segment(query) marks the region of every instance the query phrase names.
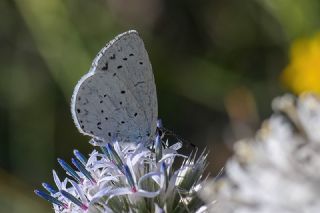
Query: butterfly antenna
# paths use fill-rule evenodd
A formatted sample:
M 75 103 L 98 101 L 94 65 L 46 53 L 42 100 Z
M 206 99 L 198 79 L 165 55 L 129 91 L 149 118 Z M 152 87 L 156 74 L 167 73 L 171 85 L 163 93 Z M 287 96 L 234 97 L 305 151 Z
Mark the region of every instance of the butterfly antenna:
M 180 142 L 184 144 L 188 147 L 190 147 L 194 149 L 198 149 L 197 145 L 194 144 L 182 138 L 171 130 L 168 129 L 164 127 L 158 127 L 160 133 L 161 131 L 162 133 L 161 137 L 164 137 L 165 135 L 170 136 L 172 136 L 176 138 Z

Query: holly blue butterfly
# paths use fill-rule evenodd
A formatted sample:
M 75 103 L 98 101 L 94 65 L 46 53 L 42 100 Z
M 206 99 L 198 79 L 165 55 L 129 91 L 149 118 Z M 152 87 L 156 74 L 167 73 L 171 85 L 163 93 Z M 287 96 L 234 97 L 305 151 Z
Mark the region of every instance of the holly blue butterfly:
M 117 141 L 121 143 L 147 143 L 151 141 L 156 134 L 158 110 L 156 88 L 152 69 L 147 52 L 143 42 L 136 31 L 132 30 L 117 36 L 106 45 L 98 54 L 94 60 L 88 73 L 84 75 L 76 85 L 72 98 L 71 110 L 75 124 L 81 133 L 88 135 L 105 143 Z

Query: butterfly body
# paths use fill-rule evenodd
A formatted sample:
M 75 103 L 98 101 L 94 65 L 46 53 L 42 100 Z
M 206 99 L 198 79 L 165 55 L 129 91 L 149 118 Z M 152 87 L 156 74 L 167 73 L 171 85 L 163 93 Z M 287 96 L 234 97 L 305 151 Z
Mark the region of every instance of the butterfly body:
M 156 132 L 156 127 L 158 111 L 156 89 L 152 68 L 142 40 L 136 31 L 128 31 L 118 36 L 107 44 L 98 54 L 94 60 L 88 73 L 82 77 L 76 86 L 72 98 L 71 109 L 74 121 L 80 132 L 107 143 L 116 141 L 124 143 L 147 143 L 153 138 Z

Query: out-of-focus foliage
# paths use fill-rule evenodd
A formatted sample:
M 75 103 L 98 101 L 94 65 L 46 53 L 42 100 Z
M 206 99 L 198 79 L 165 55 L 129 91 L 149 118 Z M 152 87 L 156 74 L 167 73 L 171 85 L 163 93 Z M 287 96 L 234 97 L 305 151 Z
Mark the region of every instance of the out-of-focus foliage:
M 300 93 L 307 91 L 311 91 L 313 92 L 320 93 L 320 39 L 320 34 L 317 34 L 311 38 L 301 38 L 296 40 L 292 45 L 290 52 L 290 62 L 285 69 L 282 77 L 285 84 L 295 92 Z
M 20 190 L 20 185 L 13 184 L 6 191 L 0 190 L 0 212 L 22 212 L 15 208 L 21 196 L 21 204 L 25 202 L 42 202 L 37 199 L 33 200 L 32 190 L 41 180 L 50 180 L 50 169 L 56 167 L 55 157 L 70 158 L 70 150 L 76 147 L 85 153 L 89 151 L 88 138 L 80 135 L 75 128 L 70 115 L 69 104 L 73 88 L 77 81 L 89 68 L 92 60 L 105 43 L 116 35 L 129 29 L 137 29 L 144 40 L 151 59 L 156 79 L 159 102 L 159 116 L 163 119 L 165 126 L 200 147 L 207 146 L 213 150 L 208 158 L 210 165 L 209 170 L 218 170 L 230 152 L 224 142 L 230 142 L 240 137 L 250 136 L 257 127 L 260 118 L 269 115 L 269 103 L 272 98 L 282 92 L 279 76 L 288 62 L 288 51 L 291 41 L 301 36 L 311 35 L 319 30 L 320 13 L 318 13 L 320 4 L 319 0 L 226 0 L 197 1 L 187 0 L 138 0 L 134 1 L 116 0 L 45 0 L 1 0 L 0 5 L 0 66 L 1 70 L 0 87 L 0 167 L 8 177 L 0 176 L 1 185 L 12 179 L 17 179 L 26 186 L 26 190 Z M 4 201 L 10 190 L 18 200 L 11 203 Z M 29 199 L 23 200 L 26 195 Z

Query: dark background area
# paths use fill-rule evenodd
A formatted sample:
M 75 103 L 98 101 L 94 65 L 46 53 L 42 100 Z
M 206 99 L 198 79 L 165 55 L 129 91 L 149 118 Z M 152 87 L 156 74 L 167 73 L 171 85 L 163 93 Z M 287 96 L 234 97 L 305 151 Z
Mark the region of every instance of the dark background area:
M 42 181 L 52 183 L 51 170 L 58 168 L 56 158 L 70 159 L 74 148 L 88 154 L 94 148 L 88 144 L 89 138 L 80 134 L 73 123 L 70 111 L 70 100 L 75 84 L 88 70 L 97 52 L 111 39 L 119 33 L 132 29 L 138 30 L 145 43 L 153 67 L 157 88 L 159 107 L 159 117 L 163 119 L 164 126 L 202 149 L 206 147 L 210 150 L 208 171 L 213 175 L 221 168 L 232 151 L 232 143 L 239 139 L 252 136 L 263 120 L 269 116 L 271 111 L 270 103 L 274 97 L 286 92 L 279 79 L 289 60 L 289 48 L 292 41 L 298 37 L 311 35 L 316 32 L 320 24 L 319 0 L 285 0 L 281 1 L 271 0 L 204 0 L 200 1 L 184 0 L 137 0 L 133 1 L 123 0 L 46 0 L 1 0 L 0 5 L 0 137 L 0 212 L 49 212 L 51 207 L 33 194 L 33 188 L 39 188 Z

